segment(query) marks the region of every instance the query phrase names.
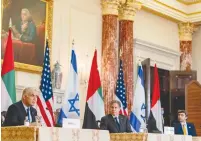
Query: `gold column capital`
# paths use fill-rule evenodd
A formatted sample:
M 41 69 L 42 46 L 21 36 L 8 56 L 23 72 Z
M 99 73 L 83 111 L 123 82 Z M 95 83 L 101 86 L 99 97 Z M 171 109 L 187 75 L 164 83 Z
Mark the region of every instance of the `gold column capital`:
M 196 29 L 195 25 L 192 23 L 189 22 L 185 23 L 179 23 L 178 28 L 179 26 L 179 37 L 180 41 L 192 41 L 192 37 L 193 33 Z
M 141 9 L 142 5 L 141 3 L 136 1 L 137 0 L 127 0 L 127 2 L 125 3 L 120 3 L 119 14 L 119 20 L 127 20 L 134 21 L 134 17 L 135 17 L 137 11 Z
M 103 0 L 101 1 L 102 9 L 102 15 L 118 15 L 119 0 Z

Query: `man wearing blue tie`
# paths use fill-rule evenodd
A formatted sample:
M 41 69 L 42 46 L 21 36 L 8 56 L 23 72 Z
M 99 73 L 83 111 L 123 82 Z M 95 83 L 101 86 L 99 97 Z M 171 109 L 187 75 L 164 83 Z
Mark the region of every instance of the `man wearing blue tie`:
M 109 114 L 101 118 L 100 129 L 104 130 L 108 130 L 111 133 L 121 133 L 128 132 L 126 133 L 132 132 L 131 128 L 130 123 L 127 117 L 123 115 L 119 115 L 119 112 L 121 107 L 121 103 L 119 101 L 115 100 L 114 100 L 110 102 L 110 110 L 111 114 Z
M 180 134 L 187 135 L 196 136 L 196 131 L 194 125 L 194 124 L 186 122 L 187 118 L 187 114 L 186 114 L 185 110 L 178 110 L 178 119 L 180 123 L 175 124 L 174 126 L 175 130 L 175 134 Z
M 22 97 L 21 101 L 20 101 L 9 106 L 5 119 L 4 126 L 13 126 L 24 125 L 25 117 L 27 116 L 29 123 L 35 122 L 35 116 L 37 116 L 37 112 L 35 108 L 31 107 L 34 106 L 36 104 L 38 92 L 35 89 L 31 88 L 26 88 L 23 90 Z

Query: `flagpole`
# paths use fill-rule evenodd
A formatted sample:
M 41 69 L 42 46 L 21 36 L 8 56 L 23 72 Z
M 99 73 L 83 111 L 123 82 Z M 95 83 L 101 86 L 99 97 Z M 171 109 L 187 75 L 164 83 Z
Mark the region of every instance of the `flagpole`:
M 12 19 L 10 17 L 9 23 L 9 27 L 11 30 L 12 26 Z
M 61 56 L 60 51 L 61 47 L 63 43 L 63 37 L 61 37 L 60 46 L 59 44 L 58 53 L 58 61 L 60 64 L 60 54 Z M 61 28 L 60 35 L 62 35 L 63 24 L 61 16 L 60 18 Z
M 72 41 L 72 48 L 74 48 L 74 43 L 75 45 L 74 40 L 74 38 Z

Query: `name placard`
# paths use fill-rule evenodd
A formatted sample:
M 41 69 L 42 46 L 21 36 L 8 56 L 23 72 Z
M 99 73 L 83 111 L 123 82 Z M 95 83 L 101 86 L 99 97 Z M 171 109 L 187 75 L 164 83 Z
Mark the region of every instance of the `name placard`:
M 164 134 L 167 134 L 174 135 L 174 127 L 170 127 L 166 126 L 164 128 Z
M 75 119 L 63 118 L 63 123 L 62 127 L 65 128 L 78 128 L 79 130 L 80 126 L 80 119 Z

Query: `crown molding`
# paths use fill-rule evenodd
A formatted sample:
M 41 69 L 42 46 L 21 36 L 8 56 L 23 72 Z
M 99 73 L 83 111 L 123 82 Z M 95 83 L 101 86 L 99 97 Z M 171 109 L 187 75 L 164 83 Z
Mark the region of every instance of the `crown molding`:
M 138 0 L 142 5 L 142 9 L 149 12 L 164 18 L 170 20 L 174 22 L 180 23 L 181 22 L 185 22 L 200 23 L 201 21 L 201 10 L 189 13 L 183 11 L 170 6 L 164 3 L 157 0 L 147 1 L 149 0 Z
M 201 0 L 197 0 L 189 1 L 189 2 L 185 0 L 176 0 L 179 2 L 186 5 L 191 5 L 201 3 Z

